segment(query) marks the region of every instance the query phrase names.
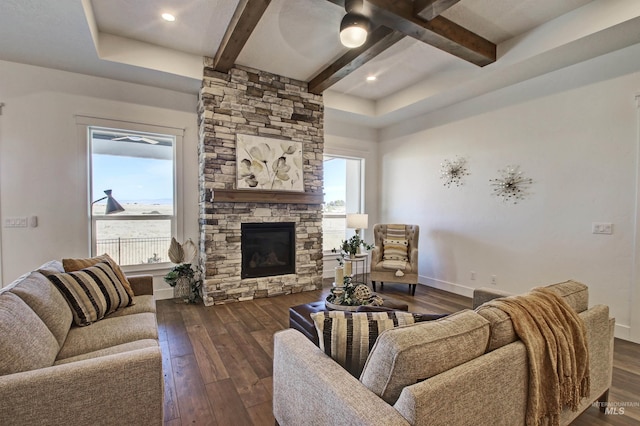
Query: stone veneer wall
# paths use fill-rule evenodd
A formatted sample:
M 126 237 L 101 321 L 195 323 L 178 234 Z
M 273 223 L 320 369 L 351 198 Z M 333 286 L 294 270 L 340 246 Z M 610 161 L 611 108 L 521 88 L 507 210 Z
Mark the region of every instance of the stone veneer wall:
M 324 141 L 323 134 L 323 97 L 307 92 L 307 83 L 264 72 L 238 66 L 227 74 L 213 71 L 211 58 L 205 58 L 204 78 L 199 100 L 200 226 L 200 259 L 204 274 L 203 297 L 205 305 L 209 305 L 318 289 L 322 287 L 322 205 L 279 203 L 276 195 L 272 203 L 248 202 L 215 202 L 215 189 L 235 190 L 236 174 L 236 134 L 246 134 L 303 142 L 303 169 L 305 193 L 322 194 Z M 259 278 L 241 279 L 241 222 L 296 222 L 296 274 Z

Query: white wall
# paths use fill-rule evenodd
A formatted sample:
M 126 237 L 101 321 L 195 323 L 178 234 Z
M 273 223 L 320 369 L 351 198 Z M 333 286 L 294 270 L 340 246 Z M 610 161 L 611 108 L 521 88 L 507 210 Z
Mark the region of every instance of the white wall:
M 325 154 L 361 158 L 365 159 L 364 180 L 365 191 L 364 196 L 364 213 L 368 214 L 369 229 L 364 231 L 364 240 L 369 243 L 373 243 L 373 235 L 372 231 L 373 225 L 378 222 L 379 215 L 378 211 L 379 199 L 378 182 L 379 184 L 377 130 L 366 127 L 345 123 L 335 120 L 325 120 L 324 126 L 325 146 L 324 150 Z M 323 277 L 327 278 L 333 276 L 333 268 L 337 266 L 335 253 L 331 255 L 325 255 Z
M 0 220 L 9 217 L 37 215 L 39 220 L 37 228 L 2 228 L 1 275 L 3 285 L 7 285 L 15 278 L 49 260 L 67 257 L 83 257 L 88 255 L 87 180 L 87 148 L 78 136 L 74 116 L 80 115 L 181 128 L 185 129 L 183 146 L 179 147 L 184 161 L 182 179 L 178 190 L 184 194 L 184 237 L 198 241 L 198 183 L 196 95 L 54 70 L 0 61 L 0 101 L 6 104 L 0 119 Z M 171 294 L 171 290 L 161 279 L 166 271 L 154 271 L 156 294 L 163 297 Z
M 634 97 L 640 88 L 640 65 L 627 60 L 639 57 L 640 47 L 630 48 L 522 83 L 383 130 L 380 135 L 381 217 L 384 221 L 416 223 L 420 226 L 420 282 L 470 296 L 474 287 L 491 286 L 491 276 L 496 275 L 497 288 L 521 293 L 534 286 L 574 279 L 590 286 L 590 304 L 607 304 L 616 318 L 618 337 L 639 341 L 637 317 L 633 317 L 633 303 L 638 304 L 635 249 L 638 154 L 638 113 Z M 506 204 L 493 195 L 489 180 L 499 176 L 498 171 L 508 165 L 519 165 L 526 176 L 533 179 L 530 196 L 518 205 Z M 467 157 L 470 174 L 463 187 L 445 188 L 440 178 L 441 162 L 458 156 Z M 614 223 L 614 235 L 594 235 L 591 231 L 593 221 Z M 475 271 L 476 279 L 471 281 L 471 271 Z

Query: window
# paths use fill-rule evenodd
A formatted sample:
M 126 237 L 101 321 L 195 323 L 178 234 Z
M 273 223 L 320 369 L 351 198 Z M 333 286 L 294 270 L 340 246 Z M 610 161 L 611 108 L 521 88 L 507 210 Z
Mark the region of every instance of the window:
M 167 253 L 172 236 L 176 235 L 175 164 L 176 135 L 143 132 L 103 127 L 89 126 L 90 183 L 91 250 L 93 255 L 107 253 L 121 265 L 155 264 L 169 262 Z M 125 211 L 111 213 L 106 211 L 113 198 Z M 104 196 L 108 190 L 112 190 L 111 197 Z
M 323 217 L 323 250 L 328 251 L 339 246 L 341 241 L 351 235 L 355 231 L 346 229 L 346 213 L 361 213 L 363 205 L 363 176 L 364 160 L 359 158 L 352 158 L 326 155 L 324 159 L 324 192 L 325 190 Z

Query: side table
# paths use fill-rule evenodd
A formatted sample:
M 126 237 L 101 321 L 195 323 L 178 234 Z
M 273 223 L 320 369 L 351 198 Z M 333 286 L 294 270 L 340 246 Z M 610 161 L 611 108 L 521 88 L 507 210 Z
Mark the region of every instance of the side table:
M 344 260 L 348 260 L 352 262 L 352 271 L 354 278 L 354 282 L 361 282 L 368 286 L 368 256 L 367 252 L 362 254 L 357 254 L 353 257 L 350 256 Z M 360 270 L 362 271 L 360 275 L 362 275 L 362 281 L 358 281 L 357 277 Z

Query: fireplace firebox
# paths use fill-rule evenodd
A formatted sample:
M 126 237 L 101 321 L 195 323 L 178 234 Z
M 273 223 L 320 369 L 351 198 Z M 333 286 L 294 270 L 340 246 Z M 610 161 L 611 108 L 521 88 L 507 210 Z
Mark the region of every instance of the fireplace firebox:
M 277 223 L 241 223 L 241 245 L 242 259 L 241 278 L 252 278 L 290 274 L 295 274 L 295 222 L 279 222 Z

